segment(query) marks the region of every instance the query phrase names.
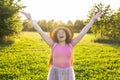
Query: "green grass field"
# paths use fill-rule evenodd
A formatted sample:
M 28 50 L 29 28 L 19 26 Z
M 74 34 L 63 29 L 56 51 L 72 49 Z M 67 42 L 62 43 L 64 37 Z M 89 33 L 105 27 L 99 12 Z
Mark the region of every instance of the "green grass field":
M 18 37 L 21 39 L 16 39 L 14 44 L 10 45 L 6 45 L 2 44 L 0 46 L 0 80 L 46 80 L 49 68 L 48 67 L 48 60 L 50 53 L 50 47 L 43 41 L 38 33 L 34 32 L 22 32 L 20 36 Z M 76 79 L 77 80 L 120 80 L 120 45 L 118 44 L 110 44 L 94 43 L 94 39 L 95 39 L 94 35 L 91 34 L 87 34 L 73 49 L 74 57 L 74 65 L 73 67 L 75 71 Z

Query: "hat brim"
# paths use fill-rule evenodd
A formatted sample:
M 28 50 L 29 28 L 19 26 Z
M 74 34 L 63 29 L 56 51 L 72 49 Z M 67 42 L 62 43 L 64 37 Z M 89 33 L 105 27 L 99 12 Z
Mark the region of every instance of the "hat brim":
M 69 35 L 70 35 L 70 39 L 74 38 L 73 37 L 73 33 L 72 29 L 68 27 L 65 27 L 61 26 L 63 27 L 59 26 L 61 27 L 56 27 L 50 31 L 50 37 L 53 38 L 56 32 L 57 31 L 61 29 L 66 29 L 64 30 L 68 31 Z

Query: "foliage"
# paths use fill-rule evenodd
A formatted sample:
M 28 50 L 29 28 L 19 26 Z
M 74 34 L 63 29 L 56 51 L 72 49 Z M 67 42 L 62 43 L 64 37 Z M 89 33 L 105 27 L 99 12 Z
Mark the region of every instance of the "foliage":
M 111 22 L 107 25 L 110 27 L 109 32 L 110 33 L 106 35 L 108 36 L 113 40 L 115 40 L 120 41 L 120 9 L 112 15 L 110 19 Z
M 35 31 L 35 30 L 28 20 L 24 20 L 22 24 L 24 27 L 22 30 L 25 31 Z
M 73 27 L 75 33 L 76 32 L 80 32 L 83 28 L 85 26 L 83 21 L 81 20 L 76 20 Z
M 40 22 L 40 20 L 37 22 L 38 24 L 42 29 L 42 30 L 47 31 L 48 30 L 46 26 L 46 22 L 47 24 L 46 20 L 41 20 Z
M 38 20 L 37 22 L 40 27 L 45 31 L 48 32 L 54 28 L 55 27 L 61 25 L 69 27 L 75 32 L 80 32 L 85 25 L 84 21 L 80 20 L 76 20 L 74 23 L 71 21 L 69 19 L 67 23 L 65 23 L 61 21 L 54 21 L 53 19 L 48 21 L 44 20 Z M 24 29 L 22 30 L 27 31 L 32 31 L 30 30 L 34 31 L 34 29 L 31 29 L 32 25 L 28 23 L 27 19 L 26 21 L 25 19 L 23 23 Z
M 103 15 L 102 16 L 102 17 L 95 22 L 91 30 L 94 32 L 92 33 L 96 33 L 94 34 L 98 37 L 99 41 L 100 39 L 103 40 L 109 40 L 116 41 L 120 41 L 120 36 L 119 38 L 120 34 L 120 23 L 119 25 L 120 21 L 119 22 L 120 15 L 119 17 L 120 13 L 119 10 L 116 12 L 112 12 L 114 11 L 110 9 L 110 5 L 108 5 L 106 6 L 101 3 L 97 4 L 95 4 L 89 14 L 89 18 L 93 13 L 94 12 L 96 12 L 101 11 Z
M 16 39 L 16 42 L 13 44 L 8 46 L 4 45 L 5 44 L 0 45 L 0 79 L 3 80 L 46 80 L 48 73 L 48 71 L 49 69 L 47 64 L 50 53 L 50 48 L 41 38 L 38 33 L 34 32 L 25 32 L 21 33 L 20 39 Z M 73 67 L 75 72 L 76 78 L 76 80 L 119 80 L 120 78 L 120 55 L 120 45 L 118 44 L 109 44 L 94 43 L 93 40 L 95 39 L 94 35 L 90 34 L 87 34 L 81 41 L 81 42 L 76 45 L 73 49 L 74 57 L 74 63 Z M 77 35 L 76 33 L 75 36 Z
M 17 34 L 22 30 L 22 26 L 20 21 L 20 17 L 18 15 L 19 10 L 20 10 L 26 6 L 23 6 L 19 4 L 20 0 L 1 0 L 0 3 L 0 36 L 1 38 L 0 39 L 2 39 L 6 36 L 10 36 L 16 34 Z

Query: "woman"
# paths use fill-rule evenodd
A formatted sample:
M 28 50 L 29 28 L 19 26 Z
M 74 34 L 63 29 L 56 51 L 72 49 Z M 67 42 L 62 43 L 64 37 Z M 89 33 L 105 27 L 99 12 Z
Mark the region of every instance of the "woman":
M 97 12 L 99 13 L 93 15 L 92 19 L 90 21 L 82 30 L 74 39 L 72 39 L 73 35 L 73 33 L 69 28 L 61 26 L 59 27 L 57 27 L 50 32 L 50 37 L 41 29 L 35 21 L 33 21 L 31 15 L 28 13 L 22 12 L 28 19 L 32 24 L 34 27 L 39 33 L 46 43 L 51 47 L 52 51 L 52 64 L 50 68 L 47 80 L 75 80 L 74 70 L 73 70 L 71 62 L 72 60 L 72 49 L 82 38 L 87 32 L 90 28 L 96 19 L 101 16 L 101 12 Z

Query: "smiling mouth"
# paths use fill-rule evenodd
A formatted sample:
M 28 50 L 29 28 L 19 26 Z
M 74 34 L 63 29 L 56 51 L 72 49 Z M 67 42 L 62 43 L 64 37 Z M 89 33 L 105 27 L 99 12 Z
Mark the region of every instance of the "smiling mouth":
M 64 36 L 60 36 L 60 38 L 64 38 Z

